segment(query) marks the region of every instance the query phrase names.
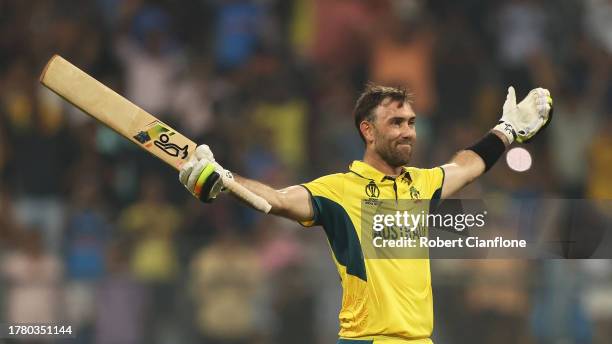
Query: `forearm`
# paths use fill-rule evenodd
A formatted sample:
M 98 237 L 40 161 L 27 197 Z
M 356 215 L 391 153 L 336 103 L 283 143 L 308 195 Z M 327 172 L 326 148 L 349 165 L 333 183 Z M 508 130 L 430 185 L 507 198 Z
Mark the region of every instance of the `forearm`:
M 505 135 L 497 130 L 493 129 L 486 135 L 484 139 L 472 146 L 461 151 L 459 151 L 451 161 L 451 162 L 464 169 L 465 178 L 467 179 L 466 184 L 471 182 L 491 168 L 511 143 L 508 140 Z M 491 134 L 495 135 L 496 139 L 492 137 L 487 137 Z M 503 145 L 500 145 L 498 139 L 499 139 Z
M 283 204 L 282 197 L 279 191 L 263 183 L 240 176 L 234 173 L 233 175 L 236 182 L 237 182 L 252 192 L 266 200 L 272 207 L 269 213 L 273 214 L 278 215 L 281 210 Z
M 475 180 L 489 169 L 510 144 L 504 135 L 495 130 L 490 131 L 495 136 L 486 137 L 478 143 L 473 146 L 460 151 L 446 164 L 442 166 L 445 172 L 445 181 L 442 192 L 442 198 L 448 197 Z
M 277 190 L 263 183 L 236 175 L 234 174 L 235 180 L 249 190 L 266 200 L 272 207 L 269 213 L 297 221 L 306 221 L 312 219 L 313 211 L 309 195 L 305 188 L 299 185 L 287 187 L 283 189 Z
M 246 199 L 253 198 L 263 198 L 267 203 L 264 208 L 263 202 L 248 202 L 239 196 L 235 197 L 245 204 L 257 210 L 285 217 L 289 219 L 302 222 L 312 220 L 314 213 L 309 192 L 302 186 L 291 186 L 278 191 L 265 184 L 236 175 L 222 168 L 215 160 L 210 148 L 206 145 L 201 145 L 196 148 L 195 153 L 190 160 L 181 167 L 179 174 L 179 180 L 193 196 L 202 201 L 208 203 L 214 201 L 218 194 L 222 191 L 224 186 L 239 194 L 248 194 L 247 190 L 260 197 L 245 197 Z M 225 182 L 230 183 L 225 186 Z M 267 205 L 271 206 L 269 210 Z

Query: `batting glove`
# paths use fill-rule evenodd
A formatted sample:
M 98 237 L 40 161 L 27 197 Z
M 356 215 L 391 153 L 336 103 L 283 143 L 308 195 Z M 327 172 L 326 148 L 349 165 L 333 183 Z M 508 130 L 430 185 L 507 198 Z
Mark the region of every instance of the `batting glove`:
M 494 129 L 504 134 L 508 138 L 509 144 L 516 140 L 519 144 L 527 142 L 531 139 L 543 128 L 551 121 L 553 112 L 552 109 L 553 102 L 548 89 L 538 88 L 531 90 L 527 96 L 517 105 L 515 91 L 511 85 L 508 89 L 507 97 L 503 107 L 503 116 Z
M 207 145 L 201 145 L 197 147 L 195 152 L 188 162 L 183 165 L 179 173 L 179 180 L 187 189 L 190 193 L 203 202 L 211 202 L 217 197 L 220 192 L 224 191 L 223 179 L 233 179 L 233 175 L 228 171 L 224 169 L 215 161 L 213 153 Z

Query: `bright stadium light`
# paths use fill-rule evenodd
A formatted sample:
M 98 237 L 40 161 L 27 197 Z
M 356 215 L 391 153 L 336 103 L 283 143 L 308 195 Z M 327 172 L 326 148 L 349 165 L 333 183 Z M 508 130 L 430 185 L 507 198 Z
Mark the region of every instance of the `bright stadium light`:
M 530 154 L 526 149 L 520 147 L 516 147 L 509 150 L 506 155 L 506 162 L 510 169 L 519 172 L 524 172 L 529 170 L 532 164 L 532 158 Z

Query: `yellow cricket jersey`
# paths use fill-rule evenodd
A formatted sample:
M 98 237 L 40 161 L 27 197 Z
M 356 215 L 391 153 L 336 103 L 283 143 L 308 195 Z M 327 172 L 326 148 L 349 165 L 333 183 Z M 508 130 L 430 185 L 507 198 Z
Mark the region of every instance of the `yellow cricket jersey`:
M 353 161 L 348 172 L 324 176 L 303 185 L 310 193 L 314 210 L 313 220 L 301 224 L 308 226 L 322 225 L 325 231 L 331 248 L 333 258 L 339 273 L 343 290 L 342 308 L 339 315 L 340 325 L 339 337 L 347 339 L 374 340 L 374 343 L 429 343 L 433 328 L 433 305 L 429 259 L 364 259 L 361 242 L 361 200 L 374 198 L 385 199 L 439 199 L 445 174 L 442 168 L 424 169 L 406 167 L 399 177 L 391 178 L 362 161 Z

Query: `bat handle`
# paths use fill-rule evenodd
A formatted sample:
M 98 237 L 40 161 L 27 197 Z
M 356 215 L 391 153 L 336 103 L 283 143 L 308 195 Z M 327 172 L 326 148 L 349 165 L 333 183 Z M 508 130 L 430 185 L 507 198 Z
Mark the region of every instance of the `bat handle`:
M 226 177 L 222 175 L 223 181 L 223 185 L 230 191 L 235 195 L 247 202 L 251 205 L 256 209 L 267 214 L 271 209 L 271 205 L 264 199 L 246 188 L 234 180 Z

